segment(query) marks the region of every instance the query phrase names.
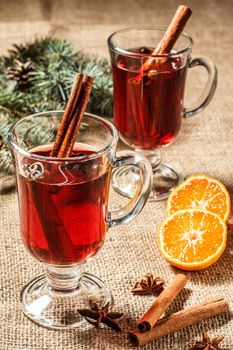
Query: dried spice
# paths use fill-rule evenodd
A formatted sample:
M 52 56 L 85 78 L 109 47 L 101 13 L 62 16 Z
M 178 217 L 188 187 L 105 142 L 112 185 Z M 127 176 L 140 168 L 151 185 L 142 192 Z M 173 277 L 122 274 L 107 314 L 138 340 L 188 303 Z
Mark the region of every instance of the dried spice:
M 223 336 L 219 336 L 214 338 L 211 340 L 208 334 L 204 332 L 202 334 L 203 338 L 202 341 L 195 342 L 197 343 L 188 350 L 220 350 L 219 346 L 218 346 L 221 341 L 222 341 L 224 337 Z
M 108 303 L 103 307 L 99 307 L 95 302 L 90 300 L 89 302 L 90 304 L 90 309 L 81 309 L 77 311 L 86 319 L 86 321 L 95 326 L 98 331 L 99 331 L 100 327 L 101 322 L 102 323 L 106 325 L 115 331 L 120 332 L 121 330 L 120 326 L 117 324 L 115 320 L 117 320 L 123 316 L 123 313 L 115 312 L 109 312 L 109 303 Z
M 132 291 L 135 294 L 141 295 L 150 294 L 160 294 L 163 290 L 163 286 L 165 282 L 163 278 L 157 277 L 154 278 L 152 273 L 147 273 L 144 280 L 143 278 L 141 281 L 137 282 L 136 283 Z

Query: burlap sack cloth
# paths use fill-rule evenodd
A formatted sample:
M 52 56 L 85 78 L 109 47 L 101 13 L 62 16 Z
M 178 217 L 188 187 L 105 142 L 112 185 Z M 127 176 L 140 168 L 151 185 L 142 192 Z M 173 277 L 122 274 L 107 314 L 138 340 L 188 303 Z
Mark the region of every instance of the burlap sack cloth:
M 174 144 L 162 152 L 165 162 L 170 164 L 185 176 L 196 173 L 206 173 L 222 181 L 233 192 L 233 179 L 232 110 L 233 100 L 230 88 L 232 81 L 231 67 L 232 43 L 228 29 L 231 22 L 232 1 L 204 1 L 200 10 L 200 2 L 192 1 L 191 6 L 196 14 L 189 29 L 196 41 L 195 53 L 206 54 L 217 63 L 219 71 L 219 85 L 214 99 L 209 107 L 196 118 L 184 121 L 181 133 Z M 32 278 L 42 273 L 42 266 L 25 251 L 20 238 L 19 230 L 17 200 L 15 191 L 0 195 L 0 264 L 1 268 L 0 281 L 1 312 L 0 321 L 0 350 L 26 350 L 131 349 L 126 333 L 114 334 L 104 328 L 98 335 L 95 329 L 88 325 L 87 329 L 67 331 L 53 331 L 42 328 L 29 321 L 20 310 L 19 301 L 19 290 Z M 158 224 L 165 218 L 165 202 L 147 203 L 141 214 L 130 224 L 110 230 L 103 248 L 92 261 L 85 265 L 86 270 L 99 276 L 111 288 L 117 311 L 123 311 L 127 320 L 123 321 L 123 328 L 128 321 L 131 326 L 153 301 L 153 296 L 133 296 L 130 290 L 136 281 L 150 271 L 165 278 L 167 282 L 177 273 L 160 255 L 156 241 Z M 130 1 L 126 9 L 123 1 L 111 2 L 111 7 L 108 3 L 106 13 L 104 2 L 98 1 L 102 15 L 90 18 L 93 9 L 90 4 L 89 16 L 82 10 L 81 15 L 87 17 L 81 30 L 73 19 L 72 26 L 58 27 L 58 35 L 76 40 L 79 47 L 87 46 L 94 51 L 99 49 L 100 37 L 99 31 L 101 27 L 102 38 L 101 45 L 105 43 L 106 37 L 115 29 L 129 25 L 135 25 L 133 18 L 137 18 L 137 24 L 145 24 L 145 18 L 149 19 L 153 8 L 158 16 L 157 25 L 167 25 L 167 13 L 163 6 L 165 1 L 159 1 L 142 8 L 142 3 Z M 204 271 L 188 273 L 189 281 L 186 288 L 174 302 L 169 311 L 173 312 L 200 302 L 206 299 L 221 295 L 227 297 L 233 311 L 233 242 L 232 233 L 233 217 L 229 222 L 227 249 L 219 261 Z M 230 312 L 210 319 L 149 344 L 144 349 L 184 350 L 201 337 L 201 331 L 207 331 L 211 336 L 226 335 L 221 345 L 222 349 L 233 349 L 233 321 Z M 191 100 L 195 100 L 199 86 L 203 86 L 204 78 L 194 69 L 190 73 L 188 88 L 190 92 Z M 67 14 L 63 7 L 54 6 L 56 19 L 61 20 Z M 168 1 L 166 7 L 171 15 L 179 2 Z M 87 43 L 85 35 L 77 36 L 78 29 L 89 34 Z M 6 187 L 6 180 L 1 176 L 2 186 Z M 200 22 L 204 23 L 206 30 L 200 27 Z M 47 28 L 37 23 L 37 28 Z M 104 18 L 104 12 L 109 15 Z M 73 15 L 71 10 L 69 16 Z

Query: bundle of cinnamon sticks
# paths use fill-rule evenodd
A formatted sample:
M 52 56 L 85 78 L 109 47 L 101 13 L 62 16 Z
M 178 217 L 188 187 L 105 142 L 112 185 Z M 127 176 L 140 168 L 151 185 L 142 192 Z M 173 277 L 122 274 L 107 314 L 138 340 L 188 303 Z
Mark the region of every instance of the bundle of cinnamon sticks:
M 88 101 L 91 91 L 93 83 L 93 79 L 92 77 L 77 73 L 75 77 L 74 81 L 66 108 L 61 121 L 50 156 L 59 158 L 68 157 L 71 155 L 75 141 L 77 137 L 81 123 Z
M 50 155 L 51 157 L 62 158 L 70 157 L 82 122 L 93 84 L 93 79 L 92 77 L 77 73 L 74 79 L 74 81 L 66 108 L 61 120 Z M 74 251 L 74 247 L 72 242 L 60 217 L 55 204 L 54 204 L 52 192 L 47 192 L 46 195 L 47 200 L 41 205 L 42 192 L 45 188 L 38 186 L 38 182 L 30 181 L 29 184 L 29 188 L 33 201 L 35 209 L 37 212 L 49 248 L 50 258 L 54 263 L 62 262 L 72 260 L 70 257 Z M 55 192 L 59 191 L 59 187 L 55 189 L 55 184 L 53 187 Z
M 159 338 L 175 332 L 179 330 L 195 324 L 203 320 L 217 315 L 221 313 L 229 311 L 229 305 L 226 299 L 222 297 L 206 301 L 175 313 L 167 317 L 160 318 L 183 288 L 187 282 L 186 276 L 182 274 L 178 274 L 174 280 L 167 286 L 147 311 L 138 322 L 135 330 L 129 333 L 130 342 L 135 346 L 142 346 Z

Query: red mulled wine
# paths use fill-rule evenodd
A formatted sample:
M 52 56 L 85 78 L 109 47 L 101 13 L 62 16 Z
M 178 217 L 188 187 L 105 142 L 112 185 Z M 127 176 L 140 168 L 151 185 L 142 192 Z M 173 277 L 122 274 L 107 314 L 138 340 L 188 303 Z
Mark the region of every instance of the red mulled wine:
M 146 55 L 150 55 L 153 49 L 145 48 L 138 48 L 140 49 L 130 50 L 137 54 L 143 54 L 143 56 L 118 55 L 117 61 L 112 61 L 114 89 L 114 121 L 124 142 L 137 148 L 146 149 L 151 149 L 170 144 L 175 138 L 180 129 L 183 115 L 183 101 L 185 81 L 187 66 L 183 63 L 180 55 L 167 58 L 158 59 L 156 69 L 148 72 L 142 72 L 143 63 L 147 60 Z
M 74 149 L 73 156 L 80 156 L 80 161 L 59 163 L 53 162 L 49 163 L 47 158 L 42 158 L 46 161 L 32 163 L 32 159 L 25 160 L 24 167 L 34 171 L 43 168 L 43 174 L 40 176 L 28 178 L 18 174 L 17 179 L 19 198 L 21 232 L 23 241 L 28 250 L 39 260 L 48 264 L 63 265 L 80 263 L 93 256 L 103 244 L 107 227 L 108 197 L 111 166 L 101 164 L 102 158 L 93 157 L 93 161 L 81 161 L 85 155 L 95 153 L 87 147 L 83 148 L 78 147 Z M 44 147 L 35 149 L 32 153 L 47 157 L 52 147 Z

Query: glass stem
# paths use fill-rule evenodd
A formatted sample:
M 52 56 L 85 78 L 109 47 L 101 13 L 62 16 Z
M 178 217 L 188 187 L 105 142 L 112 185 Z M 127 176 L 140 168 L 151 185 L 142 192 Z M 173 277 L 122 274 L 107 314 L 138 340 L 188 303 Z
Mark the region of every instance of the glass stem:
M 47 265 L 45 269 L 45 274 L 49 287 L 50 290 L 54 292 L 61 292 L 63 293 L 68 292 L 66 293 L 72 292 L 78 289 L 79 287 L 79 283 L 82 276 L 82 272 L 79 265 L 75 266 L 57 266 Z
M 140 154 L 146 158 L 150 163 L 153 170 L 156 170 L 159 166 L 161 162 L 161 155 L 159 150 L 149 150 L 139 149 L 135 149 L 135 152 Z

